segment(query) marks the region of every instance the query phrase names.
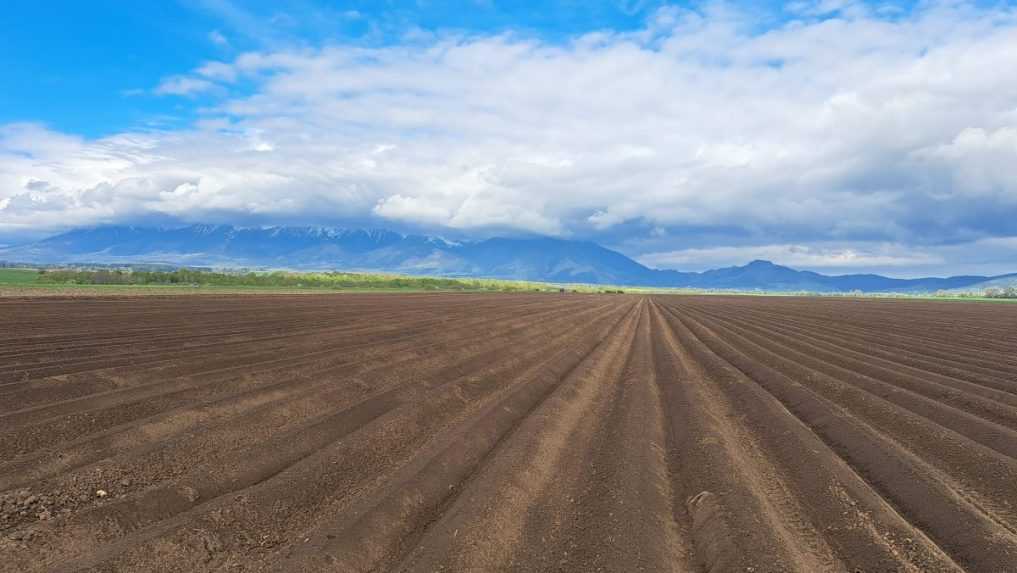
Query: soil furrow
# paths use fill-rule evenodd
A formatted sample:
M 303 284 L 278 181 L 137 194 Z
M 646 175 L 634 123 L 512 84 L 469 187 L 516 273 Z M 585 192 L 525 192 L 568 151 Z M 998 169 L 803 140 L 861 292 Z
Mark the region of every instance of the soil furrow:
M 49 297 L 0 300 L 0 536 L 0 572 L 71 571 L 335 571 L 784 572 L 998 572 L 1016 570 L 1017 552 L 1017 305 L 823 297 L 424 293 Z

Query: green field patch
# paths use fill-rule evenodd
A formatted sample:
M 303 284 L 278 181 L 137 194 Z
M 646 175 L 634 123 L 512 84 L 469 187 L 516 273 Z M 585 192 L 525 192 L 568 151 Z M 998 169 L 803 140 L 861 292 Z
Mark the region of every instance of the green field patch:
M 0 285 L 20 286 L 34 284 L 36 283 L 39 276 L 39 271 L 35 269 L 17 268 L 0 268 Z

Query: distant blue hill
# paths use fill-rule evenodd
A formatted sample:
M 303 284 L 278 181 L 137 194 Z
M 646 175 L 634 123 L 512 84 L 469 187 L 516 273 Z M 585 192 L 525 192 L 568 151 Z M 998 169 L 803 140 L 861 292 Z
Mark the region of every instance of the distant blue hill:
M 176 265 L 377 271 L 448 276 L 501 278 L 555 282 L 720 289 L 833 292 L 927 292 L 977 287 L 981 284 L 1001 284 L 1017 278 L 1017 274 L 996 277 L 966 276 L 943 278 L 898 279 L 869 274 L 830 276 L 808 271 L 801 271 L 759 260 L 744 265 L 697 272 L 652 269 L 596 243 L 549 238 L 495 238 L 474 242 L 460 243 L 423 235 L 405 235 L 387 230 L 376 230 L 309 227 L 242 228 L 225 225 L 193 225 L 179 228 L 112 226 L 75 230 L 29 244 L 0 249 L 0 260 L 29 263 L 167 263 Z

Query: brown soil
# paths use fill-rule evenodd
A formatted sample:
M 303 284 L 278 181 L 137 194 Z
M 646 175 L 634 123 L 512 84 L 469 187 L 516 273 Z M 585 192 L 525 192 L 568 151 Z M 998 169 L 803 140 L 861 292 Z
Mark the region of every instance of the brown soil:
M 1017 306 L 946 302 L 744 297 L 368 294 L 29 298 L 0 300 L 0 571 L 802 571 L 1017 571 Z

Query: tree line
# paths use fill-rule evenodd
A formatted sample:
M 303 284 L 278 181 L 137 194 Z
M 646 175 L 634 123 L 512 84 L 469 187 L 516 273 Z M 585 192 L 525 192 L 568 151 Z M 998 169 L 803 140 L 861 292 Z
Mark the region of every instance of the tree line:
M 356 289 L 417 289 L 421 290 L 514 291 L 550 290 L 550 286 L 518 281 L 501 281 L 497 280 L 399 276 L 362 273 L 330 272 L 312 273 L 301 273 L 280 271 L 270 272 L 218 272 L 188 269 L 178 269 L 170 271 L 148 271 L 113 269 L 45 269 L 40 271 L 38 282 L 56 284 L 116 285 L 182 285 L 205 286 Z
M 996 298 L 1017 299 L 1017 286 L 1009 286 L 1005 287 L 992 287 L 986 289 L 984 295 L 988 298 Z

